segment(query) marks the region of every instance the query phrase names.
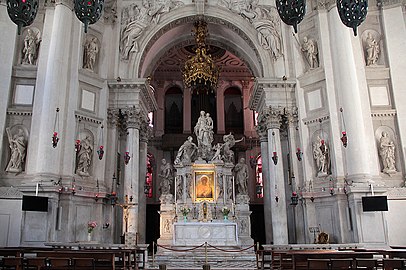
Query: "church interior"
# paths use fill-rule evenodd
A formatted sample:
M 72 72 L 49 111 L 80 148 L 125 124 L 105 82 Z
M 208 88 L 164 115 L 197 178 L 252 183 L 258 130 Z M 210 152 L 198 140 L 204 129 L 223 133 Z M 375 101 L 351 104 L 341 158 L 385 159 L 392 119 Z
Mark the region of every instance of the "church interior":
M 291 250 L 338 250 L 329 257 L 313 257 L 330 260 L 324 267 L 310 266 L 311 258 L 304 255 L 306 268 L 281 266 L 277 269 L 335 269 L 333 259 L 341 249 L 373 251 L 384 257 L 375 261 L 375 268 L 358 268 L 358 259 L 351 255 L 351 269 L 406 269 L 406 216 L 402 215 L 406 206 L 405 167 L 406 143 L 406 90 L 406 0 L 400 0 L 131 0 L 0 0 L 0 93 L 0 255 L 4 267 L 8 250 L 26 248 L 39 257 L 44 252 L 88 250 L 91 258 L 97 250 L 121 250 L 123 269 L 185 269 L 271 269 L 276 259 L 267 265 L 267 255 L 274 257 L 277 250 L 302 258 Z M 385 266 L 386 255 L 403 266 Z M 69 265 L 80 263 L 70 257 Z M 22 255 L 21 264 L 27 264 L 27 258 Z

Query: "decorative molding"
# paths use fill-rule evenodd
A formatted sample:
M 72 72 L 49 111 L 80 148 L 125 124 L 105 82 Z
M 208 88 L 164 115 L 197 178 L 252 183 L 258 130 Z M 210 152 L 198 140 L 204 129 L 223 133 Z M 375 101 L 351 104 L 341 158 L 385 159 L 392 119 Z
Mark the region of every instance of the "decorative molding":
M 406 199 L 406 188 L 404 187 L 402 188 L 391 188 L 387 190 L 386 194 L 388 197 L 388 199 Z
M 305 120 L 303 119 L 304 124 L 307 125 L 314 123 L 317 123 L 315 122 L 319 123 L 320 118 L 322 121 L 329 120 L 330 118 L 330 116 L 328 115 L 324 115 L 326 116 L 323 116 L 307 120 Z
M 392 117 L 390 118 L 395 117 L 396 117 L 397 113 L 397 111 L 395 110 L 385 110 L 383 111 L 379 111 L 371 112 L 371 117 L 374 118 Z
M 88 116 L 78 113 L 79 112 L 75 112 L 75 118 L 80 120 L 83 121 L 84 121 L 97 124 L 99 125 L 102 124 L 103 120 L 104 119 L 93 117 Z
M 0 199 L 21 199 L 23 195 L 23 193 L 19 190 L 17 188 L 11 187 L 0 187 Z
M 32 116 L 32 110 L 25 110 L 19 109 L 11 108 L 7 110 L 7 115 L 24 116 Z

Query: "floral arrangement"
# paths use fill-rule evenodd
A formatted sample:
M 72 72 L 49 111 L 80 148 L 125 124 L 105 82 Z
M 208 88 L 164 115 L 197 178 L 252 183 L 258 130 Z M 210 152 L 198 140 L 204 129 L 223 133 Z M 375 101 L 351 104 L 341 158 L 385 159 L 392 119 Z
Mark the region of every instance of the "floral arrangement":
M 226 206 L 224 206 L 221 211 L 222 212 L 224 216 L 226 216 L 230 213 L 230 209 Z
M 186 207 L 182 207 L 180 211 L 181 211 L 182 215 L 184 216 L 188 215 L 189 211 L 190 213 L 190 208 Z
M 92 233 L 92 232 L 97 226 L 97 222 L 95 221 L 89 221 L 88 223 L 87 230 L 88 228 L 88 233 Z

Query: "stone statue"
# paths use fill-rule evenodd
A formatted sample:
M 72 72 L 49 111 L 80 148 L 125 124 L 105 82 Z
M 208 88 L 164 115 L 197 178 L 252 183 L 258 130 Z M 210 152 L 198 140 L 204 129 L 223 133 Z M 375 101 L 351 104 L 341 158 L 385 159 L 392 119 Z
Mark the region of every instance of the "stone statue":
M 160 168 L 160 171 L 158 175 L 160 178 L 160 190 L 162 195 L 167 195 L 170 193 L 171 185 L 173 181 L 173 171 L 172 167 L 170 163 L 167 163 L 166 159 L 162 159 L 162 164 Z
M 372 32 L 368 32 L 367 36 L 365 40 L 366 61 L 366 63 L 367 66 L 373 65 L 376 65 L 379 57 L 380 49 L 378 42 L 375 39 L 372 34 Z
M 87 135 L 81 142 L 81 148 L 79 152 L 77 154 L 77 166 L 76 173 L 79 175 L 84 176 L 88 176 L 90 175 L 89 170 L 92 162 L 93 150 L 93 146 L 91 138 Z
M 205 113 L 204 111 L 201 111 L 197 122 L 194 128 L 194 132 L 197 138 L 198 142 L 198 156 L 204 159 L 208 159 L 211 155 L 212 148 L 211 144 L 212 144 L 214 138 L 213 125 L 213 121 L 209 113 Z
M 190 135 L 187 139 L 180 148 L 179 147 L 178 153 L 175 159 L 174 164 L 178 165 L 181 164 L 190 163 L 192 162 L 197 149 L 197 148 L 196 144 L 193 143 L 193 139 Z
M 233 181 L 232 177 L 228 177 L 227 186 L 227 199 L 233 201 L 234 197 L 233 199 Z
M 41 39 L 38 37 L 39 33 L 39 31 L 36 35 L 32 29 L 27 29 L 27 34 L 24 39 L 24 47 L 22 52 L 23 54 L 22 63 L 24 64 L 35 65 L 36 63 L 37 55 Z
M 24 132 L 21 128 L 19 128 L 17 134 L 16 133 L 13 137 L 9 128 L 6 128 L 7 136 L 8 134 L 9 145 L 11 152 L 10 159 L 6 169 L 7 172 L 18 173 L 23 171 L 24 170 L 24 166 L 26 153 L 26 140 Z
M 325 175 L 329 174 L 329 167 L 330 161 L 329 154 L 329 150 L 324 140 L 323 140 L 318 136 L 316 140 L 313 144 L 313 157 L 316 163 L 317 168 L 318 176 Z
M 123 59 L 128 59 L 130 53 L 137 53 L 139 50 L 138 40 L 142 35 L 147 27 L 158 23 L 162 14 L 166 13 L 173 9 L 183 5 L 182 1 L 168 0 L 143 0 L 141 6 L 133 4 L 123 9 L 122 14 L 122 20 L 120 44 L 120 51 Z
M 245 139 L 244 138 L 244 137 L 239 140 L 235 140 L 234 136 L 230 133 L 231 134 L 225 135 L 223 137 L 223 142 L 224 140 L 223 148 L 223 152 L 224 162 L 231 163 L 235 162 L 234 161 L 234 153 L 231 149 L 235 144 L 236 143 L 240 142 Z
M 222 198 L 223 196 L 224 191 L 223 190 L 223 177 L 224 177 L 223 173 L 218 173 L 217 178 L 217 182 L 218 194 L 218 198 Z
M 319 67 L 318 54 L 318 49 L 316 41 L 313 39 L 309 39 L 309 38 L 305 36 L 303 40 L 302 48 L 301 49 L 305 55 L 306 58 L 310 67 L 310 69 L 313 69 Z
M 238 14 L 250 22 L 254 27 L 257 31 L 258 39 L 263 49 L 267 50 L 271 52 L 273 58 L 276 59 L 283 55 L 282 51 L 283 51 L 282 41 L 280 31 L 281 29 L 279 16 L 277 15 L 277 11 L 275 7 L 267 8 L 263 6 L 258 5 L 259 0 L 219 0 L 218 4 L 227 8 L 231 11 Z
M 381 137 L 379 143 L 379 154 L 381 158 L 383 168 L 382 172 L 389 174 L 394 173 L 396 172 L 395 161 L 395 146 L 394 142 L 389 139 L 388 133 L 384 131 L 383 133 L 382 131 Z
M 99 51 L 99 46 L 97 42 L 97 38 L 93 37 L 86 42 L 85 46 L 84 55 L 83 68 L 88 69 L 92 71 L 94 71 L 94 65 L 96 61 L 97 56 Z
M 193 191 L 192 186 L 193 180 L 192 175 L 191 173 L 187 173 L 186 175 L 187 193 L 187 197 L 190 198 L 192 197 Z
M 248 181 L 248 167 L 245 162 L 245 158 L 240 158 L 240 159 L 239 163 L 235 165 L 234 169 L 236 186 L 236 190 L 239 195 L 248 195 L 247 183 Z

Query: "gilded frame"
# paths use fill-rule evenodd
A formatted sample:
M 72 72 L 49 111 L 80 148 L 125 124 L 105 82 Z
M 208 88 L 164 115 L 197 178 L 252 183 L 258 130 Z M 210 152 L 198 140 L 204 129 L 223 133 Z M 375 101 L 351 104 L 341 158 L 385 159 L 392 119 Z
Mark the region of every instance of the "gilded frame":
M 207 201 L 210 202 L 215 202 L 216 200 L 216 191 L 217 193 L 216 186 L 215 171 L 213 170 L 204 170 L 196 169 L 198 170 L 194 170 L 194 182 L 193 180 L 194 186 L 193 193 L 194 201 L 197 202 Z

